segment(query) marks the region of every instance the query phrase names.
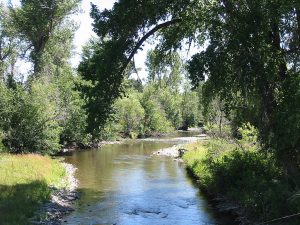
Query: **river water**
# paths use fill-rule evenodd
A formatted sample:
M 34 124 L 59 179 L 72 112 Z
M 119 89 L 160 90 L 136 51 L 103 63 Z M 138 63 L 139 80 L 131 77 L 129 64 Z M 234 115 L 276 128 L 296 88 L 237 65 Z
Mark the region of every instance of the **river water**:
M 81 225 L 108 225 L 112 224 L 129 225 L 176 225 L 174 224 L 191 225 L 195 224 L 204 225 L 214 225 L 218 224 L 222 225 L 233 224 L 225 218 L 220 217 L 199 192 L 199 190 L 187 174 L 184 165 L 168 157 L 151 156 L 153 152 L 163 148 L 172 147 L 175 142 L 179 144 L 183 142 L 180 138 L 165 138 L 159 139 L 130 141 L 120 144 L 107 145 L 98 150 L 75 152 L 70 156 L 65 157 L 66 162 L 70 163 L 78 168 L 76 177 L 79 181 L 80 198 L 77 202 L 73 213 L 65 219 L 64 224 Z M 177 136 L 188 136 L 184 133 Z

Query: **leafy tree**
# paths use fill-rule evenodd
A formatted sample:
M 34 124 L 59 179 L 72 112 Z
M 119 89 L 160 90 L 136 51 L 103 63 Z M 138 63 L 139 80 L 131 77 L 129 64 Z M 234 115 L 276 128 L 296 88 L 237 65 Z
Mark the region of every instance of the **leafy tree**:
M 150 85 L 144 90 L 143 95 L 141 101 L 141 103 L 145 111 L 144 130 L 145 128 L 144 133 L 148 135 L 150 135 L 153 133 L 164 133 L 172 131 L 172 126 L 171 122 L 167 119 L 167 115 L 162 106 L 157 95 L 155 95 L 156 91 L 154 87 Z
M 29 47 L 32 47 L 32 49 L 30 57 L 34 65 L 34 70 L 35 74 L 39 73 L 43 66 L 41 60 L 44 52 L 49 42 L 53 37 L 56 29 L 62 25 L 65 20 L 67 16 L 73 14 L 77 10 L 80 0 L 55 0 L 57 1 L 49 0 L 42 1 L 36 0 L 21 0 L 21 7 L 13 8 L 12 6 L 10 7 L 11 13 L 13 17 L 15 26 L 19 32 L 21 37 L 29 42 Z
M 31 93 L 27 91 L 21 86 L 19 84 L 13 94 L 10 114 L 5 117 L 6 119 L 4 129 L 5 133 L 6 133 L 4 142 L 11 152 L 36 152 L 49 153 L 54 152 L 60 149 L 59 140 L 60 128 L 57 119 L 58 113 L 58 106 L 56 103 L 56 95 L 57 91 L 54 85 L 49 84 L 45 81 L 40 80 L 32 85 Z
M 240 124 L 249 122 L 258 128 L 261 140 L 266 149 L 273 149 L 279 159 L 293 177 L 299 177 L 299 138 L 295 138 L 292 142 L 288 142 L 290 133 L 299 134 L 299 125 L 290 126 L 292 130 L 285 134 L 279 131 L 282 126 L 285 117 L 287 122 L 298 118 L 299 110 L 299 103 L 292 107 L 287 103 L 297 101 L 299 85 L 298 81 L 299 73 L 299 34 L 300 20 L 299 1 L 291 0 L 281 1 L 277 0 L 251 1 L 240 0 L 200 1 L 171 0 L 157 1 L 124 0 L 117 2 L 111 10 L 105 10 L 101 12 L 94 6 L 92 12 L 95 30 L 100 38 L 99 47 L 88 60 L 83 61 L 80 70 L 85 79 L 93 82 L 93 86 L 86 88 L 85 93 L 89 101 L 87 105 L 89 112 L 89 123 L 91 128 L 101 125 L 109 113 L 112 103 L 120 94 L 123 72 L 136 52 L 147 38 L 159 31 L 161 36 L 158 49 L 163 52 L 181 47 L 182 41 L 195 42 L 201 44 L 207 43 L 207 48 L 195 55 L 189 65 L 190 78 L 195 86 L 207 76 L 204 88 L 205 97 L 212 99 L 218 96 L 224 103 L 227 114 L 234 110 L 236 123 Z M 286 143 L 286 148 L 282 148 L 281 142 Z M 293 97 L 287 94 L 293 92 Z
M 21 44 L 21 40 L 17 37 L 17 33 L 14 26 L 11 16 L 8 10 L 4 5 L 5 4 L 0 3 L 0 82 L 6 82 L 10 83 L 14 76 L 15 65 L 18 56 L 22 53 L 22 49 L 23 45 Z
M 125 97 L 121 98 L 116 101 L 114 105 L 119 123 L 121 127 L 121 132 L 128 136 L 134 137 L 135 136 L 142 133 L 143 129 L 143 122 L 145 114 L 144 108 L 142 106 L 140 102 L 138 94 L 135 92 L 131 92 Z
M 290 137 L 280 131 L 281 123 L 279 118 L 286 120 L 294 120 L 299 114 L 298 103 L 293 108 L 283 102 L 297 99 L 297 88 L 294 82 L 299 76 L 299 51 L 295 50 L 299 47 L 299 36 L 300 18 L 298 1 L 275 1 L 223 1 L 219 4 L 211 4 L 209 15 L 204 21 L 206 36 L 209 44 L 206 50 L 194 56 L 190 64 L 191 77 L 196 85 L 203 77 L 203 73 L 209 77 L 205 85 L 206 97 L 219 96 L 224 101 L 228 112 L 234 111 L 236 123 L 249 122 L 259 129 L 260 137 L 266 148 L 275 150 L 276 154 L 289 172 L 294 178 L 299 177 L 299 151 L 299 139 L 293 141 L 293 146 L 289 143 Z M 293 133 L 299 134 L 299 128 L 297 124 L 293 129 Z M 287 148 L 279 148 L 278 143 L 284 143 Z M 293 93 L 292 97 L 286 94 L 287 89 Z
M 0 94 L 1 92 L 0 99 L 0 151 L 3 151 L 4 149 L 3 140 L 5 139 L 5 135 L 6 133 L 4 132 L 6 128 L 10 118 L 12 107 L 11 103 L 13 98 L 11 89 L 10 91 L 3 82 L 0 82 Z
M 191 91 L 190 89 L 190 85 L 186 84 L 184 88 L 185 89 L 183 93 L 181 106 L 182 120 L 182 125 L 181 129 L 186 130 L 190 127 L 198 126 L 198 125 L 200 121 L 201 112 L 199 110 L 199 103 L 198 96 L 197 92 Z
M 157 92 L 159 101 L 166 114 L 166 118 L 171 122 L 173 128 L 175 129 L 179 129 L 182 125 L 182 110 L 181 106 L 182 100 L 182 95 L 178 92 L 171 89 L 171 87 L 164 87 L 166 88 L 162 88 Z
M 158 84 L 160 88 L 161 87 L 168 86 L 177 91 L 179 90 L 180 83 L 182 80 L 182 76 L 183 70 L 181 60 L 178 53 L 176 52 L 172 52 L 167 54 L 163 56 L 162 55 L 158 50 L 150 50 L 147 54 L 146 64 L 148 71 L 148 79 L 150 82 L 154 82 Z
M 69 67 L 64 67 L 62 71 L 60 71 L 60 75 L 55 78 L 52 82 L 57 87 L 59 96 L 57 99 L 57 103 L 59 107 L 58 115 L 59 113 L 58 119 L 57 119 L 62 130 L 60 134 L 60 143 L 64 144 L 73 142 L 86 144 L 91 141 L 88 133 L 86 133 L 86 114 L 83 108 L 84 104 L 84 101 L 81 97 L 79 92 L 75 90 L 76 83 L 80 83 L 81 81 L 79 77 L 74 76 L 73 72 Z
M 93 52 L 89 57 L 85 57 L 79 67 L 79 71 L 84 79 L 91 82 L 91 86 L 81 87 L 88 101 L 86 106 L 88 110 L 88 119 L 89 129 L 97 131 L 105 122 L 111 111 L 113 102 L 121 95 L 121 85 L 123 81 L 123 73 L 130 62 L 133 58 L 134 54 L 142 45 L 146 39 L 157 31 L 165 27 L 178 23 L 177 14 L 183 10 L 182 4 L 189 2 L 188 0 L 178 1 L 173 1 L 169 0 L 163 1 L 139 1 L 135 0 L 131 1 L 126 0 L 114 4 L 114 8 L 110 10 L 99 11 L 96 6 L 93 6 L 91 14 L 94 19 L 94 30 L 98 35 L 100 40 Z M 174 13 L 175 17 L 169 21 L 159 24 L 163 20 L 168 19 L 170 14 Z M 140 34 L 144 35 L 143 39 L 139 39 Z

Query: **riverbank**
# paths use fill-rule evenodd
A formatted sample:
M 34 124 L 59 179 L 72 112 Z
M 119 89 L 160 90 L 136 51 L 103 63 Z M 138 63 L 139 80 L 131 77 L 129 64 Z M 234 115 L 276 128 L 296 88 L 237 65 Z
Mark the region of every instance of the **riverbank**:
M 6 224 L 17 224 L 19 225 L 31 223 L 40 224 L 59 224 L 58 222 L 63 216 L 71 211 L 71 204 L 78 197 L 75 190 L 77 183 L 74 177 L 75 170 L 71 165 L 63 163 L 58 160 L 43 156 L 31 154 L 25 155 L 18 155 L 0 154 L 0 161 L 0 221 Z
M 141 141 L 147 140 L 148 141 L 154 141 L 156 142 L 160 140 L 160 139 L 157 138 L 161 138 L 161 143 L 162 142 L 168 141 L 176 143 L 179 142 L 189 143 L 197 141 L 200 137 L 200 139 L 205 139 L 207 136 L 204 134 L 198 134 L 201 132 L 201 128 L 191 128 L 187 131 L 177 130 L 173 132 L 169 133 L 154 133 L 151 135 L 134 139 L 127 137 L 119 138 L 116 140 L 109 140 L 96 142 L 87 144 L 79 143 L 70 143 L 64 146 L 59 152 L 54 155 L 57 156 L 61 156 L 70 154 L 75 151 L 83 151 L 89 149 L 99 149 L 107 145 L 121 144 L 125 142 L 130 140 Z M 183 133 L 187 135 L 189 134 L 193 134 L 193 136 L 191 137 L 177 137 L 175 136 L 181 133 Z M 169 139 L 165 139 L 164 137 L 174 137 Z M 169 155 L 172 156 L 173 154 Z
M 293 225 L 298 224 L 300 204 L 297 200 L 297 192 L 291 186 L 286 177 L 282 168 L 277 164 L 275 159 L 272 154 L 263 152 L 257 143 L 246 140 L 235 140 L 216 138 L 210 138 L 198 135 L 197 139 L 187 138 L 187 143 L 173 146 L 168 148 L 161 149 L 153 153 L 153 155 L 164 156 L 168 156 L 185 163 L 189 173 L 197 183 L 202 192 L 207 196 L 209 200 L 219 212 L 231 215 L 235 218 L 237 224 L 249 225 L 252 224 L 260 224 L 274 220 L 280 222 L 275 224 Z
M 175 159 L 179 159 L 184 153 L 184 152 L 186 149 L 187 144 L 192 144 L 197 142 L 201 140 L 207 140 L 208 138 L 208 136 L 204 134 L 200 134 L 202 135 L 198 135 L 191 137 L 180 137 L 169 139 L 163 139 L 161 140 L 162 142 L 167 140 L 168 142 L 172 143 L 172 142 L 176 143 L 179 142 L 183 142 L 183 144 L 175 144 L 172 146 L 168 148 L 164 148 L 154 152 L 152 155 L 163 156 L 167 156 L 172 157 Z M 160 140 L 154 139 L 152 140 L 158 142 Z M 151 139 L 147 139 L 147 141 L 151 141 Z
M 207 141 L 200 141 L 183 146 L 186 151 L 183 158 L 189 172 L 197 182 L 200 188 L 210 199 L 218 210 L 233 215 L 239 224 L 269 224 L 265 221 L 270 221 L 279 218 L 288 217 L 284 219 L 279 219 L 277 224 L 285 224 L 292 225 L 297 224 L 298 217 L 289 217 L 289 215 L 293 215 L 298 213 L 300 208 L 299 201 L 292 197 L 297 194 L 288 183 L 283 170 L 276 162 L 273 156 L 265 153 L 259 150 L 259 146 L 240 142 L 238 146 L 234 141 L 222 139 L 211 139 Z

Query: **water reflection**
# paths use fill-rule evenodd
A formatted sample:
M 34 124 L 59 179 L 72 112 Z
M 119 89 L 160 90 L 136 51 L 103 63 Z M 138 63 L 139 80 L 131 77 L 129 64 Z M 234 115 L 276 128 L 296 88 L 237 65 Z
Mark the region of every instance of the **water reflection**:
M 137 225 L 148 224 L 154 225 L 169 224 L 226 224 L 223 219 L 217 218 L 213 211 L 190 180 L 183 166 L 169 158 L 151 156 L 152 152 L 162 148 L 170 147 L 175 143 L 167 141 L 145 141 L 130 142 L 122 144 L 108 145 L 99 150 L 78 152 L 66 157 L 66 161 L 73 164 L 78 168 L 77 177 L 80 183 L 81 197 L 76 206 L 76 209 L 73 214 L 66 218 L 66 224 L 108 224 Z

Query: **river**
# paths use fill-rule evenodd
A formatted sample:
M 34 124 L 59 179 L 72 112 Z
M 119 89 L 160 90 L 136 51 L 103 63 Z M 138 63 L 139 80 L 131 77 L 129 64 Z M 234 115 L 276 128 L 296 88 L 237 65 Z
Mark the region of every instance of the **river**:
M 94 150 L 75 152 L 71 155 L 65 157 L 66 162 L 70 163 L 78 168 L 76 176 L 79 181 L 80 198 L 75 205 L 75 211 L 65 219 L 64 224 L 81 225 L 109 225 L 113 224 L 128 225 L 163 225 L 174 224 L 191 225 L 195 224 L 204 225 L 214 225 L 218 224 L 222 225 L 233 224 L 228 218 L 220 217 L 201 194 L 191 179 L 187 174 L 183 164 L 176 161 L 169 157 L 152 156 L 153 152 L 163 148 L 171 147 L 176 143 L 181 144 L 183 141 L 177 136 L 189 136 L 190 134 L 182 133 L 174 137 L 155 139 L 130 141 L 120 144 L 107 145 L 98 150 Z

